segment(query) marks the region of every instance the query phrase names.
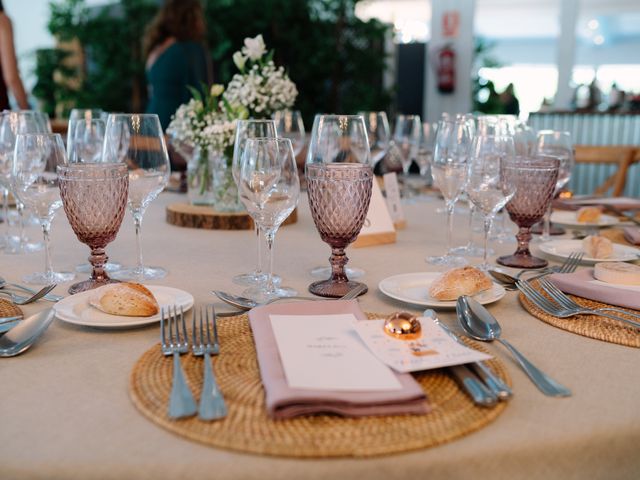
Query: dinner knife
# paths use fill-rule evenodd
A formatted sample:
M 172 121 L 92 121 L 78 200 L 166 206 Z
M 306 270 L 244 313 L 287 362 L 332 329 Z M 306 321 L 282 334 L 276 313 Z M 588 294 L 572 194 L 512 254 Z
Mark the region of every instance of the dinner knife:
M 476 405 L 484 407 L 493 407 L 497 402 L 497 397 L 476 377 L 471 369 L 465 365 L 457 365 L 448 367 L 448 371 L 452 374 L 457 383 L 466 391 Z
M 494 396 L 501 401 L 507 401 L 512 397 L 513 393 L 511 389 L 507 386 L 501 378 L 497 376 L 485 362 L 473 362 L 468 365 L 479 377 Z M 423 315 L 431 319 L 438 325 L 453 339 L 458 343 L 466 347 L 468 346 L 445 324 L 437 318 L 435 311 L 429 309 L 424 311 Z

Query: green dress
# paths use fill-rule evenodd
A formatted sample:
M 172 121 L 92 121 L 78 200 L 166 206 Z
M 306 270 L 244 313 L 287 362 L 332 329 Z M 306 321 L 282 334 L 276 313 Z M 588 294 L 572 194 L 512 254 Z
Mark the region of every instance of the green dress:
M 149 91 L 149 101 L 146 109 L 147 113 L 156 113 L 159 117 L 163 129 L 167 128 L 172 116 L 180 105 L 187 102 L 192 96 L 187 87 L 191 86 L 200 90 L 203 83 L 208 85 L 208 66 L 206 49 L 200 44 L 195 42 L 176 42 L 167 48 L 156 60 L 146 74 Z

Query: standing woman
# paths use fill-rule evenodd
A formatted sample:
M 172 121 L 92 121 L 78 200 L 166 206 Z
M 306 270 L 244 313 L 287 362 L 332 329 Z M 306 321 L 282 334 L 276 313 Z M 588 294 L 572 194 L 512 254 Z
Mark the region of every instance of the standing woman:
M 17 104 L 20 109 L 29 109 L 26 92 L 20 77 L 14 45 L 13 36 L 13 27 L 10 19 L 6 14 L 1 0 L 0 1 L 0 68 L 2 75 L 0 75 L 0 110 L 10 109 L 8 94 L 8 88 L 12 92 Z
M 202 6 L 198 0 L 167 0 L 147 28 L 143 44 L 146 61 L 146 72 L 149 91 L 149 100 L 146 112 L 158 114 L 162 127 L 166 129 L 172 116 L 180 105 L 188 101 L 191 97 L 188 86 L 201 89 L 202 84 L 209 85 L 213 82 L 211 64 L 204 42 L 206 28 Z

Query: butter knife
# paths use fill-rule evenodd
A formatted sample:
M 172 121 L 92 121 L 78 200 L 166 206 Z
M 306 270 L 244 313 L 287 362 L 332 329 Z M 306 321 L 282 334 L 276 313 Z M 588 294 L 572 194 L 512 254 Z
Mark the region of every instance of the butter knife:
M 505 384 L 503 380 L 499 377 L 483 362 L 474 362 L 468 365 L 478 376 L 494 396 L 501 401 L 507 401 L 512 397 L 513 393 L 511 389 Z M 445 324 L 439 320 L 433 310 L 429 309 L 424 311 L 423 315 L 431 319 L 439 326 L 453 339 L 458 343 L 466 347 L 467 345 Z

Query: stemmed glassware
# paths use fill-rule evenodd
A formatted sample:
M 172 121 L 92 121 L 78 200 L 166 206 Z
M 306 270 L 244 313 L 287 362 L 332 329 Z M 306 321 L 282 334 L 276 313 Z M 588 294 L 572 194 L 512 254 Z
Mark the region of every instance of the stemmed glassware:
M 276 298 L 294 296 L 298 293 L 294 289 L 276 286 L 273 280 L 273 251 L 276 234 L 280 226 L 296 207 L 299 198 L 300 186 L 294 150 L 290 139 L 272 138 L 253 138 L 247 139 L 243 150 L 240 173 L 240 196 L 241 200 L 265 237 L 268 269 L 266 281 L 262 284 L 250 287 L 243 294 L 261 303 Z
M 142 247 L 142 220 L 148 206 L 157 197 L 167 184 L 170 176 L 170 162 L 161 126 L 157 114 L 110 114 L 107 121 L 102 161 L 106 163 L 122 163 L 126 165 L 129 173 L 128 206 L 133 218 L 136 233 L 137 263 L 135 267 L 120 270 L 113 273 L 114 279 L 142 281 L 163 278 L 167 272 L 163 267 L 150 267 L 144 265 Z
M 481 211 L 484 217 L 484 247 L 482 269 L 488 271 L 488 240 L 493 220 L 497 212 L 505 206 L 515 193 L 515 185 L 505 179 L 503 167 L 513 160 L 515 149 L 512 136 L 502 132 L 498 124 L 488 119 L 479 119 L 477 134 L 473 140 L 469 163 L 466 191 L 469 198 L 475 207 Z
M 52 267 L 50 248 L 50 233 L 51 223 L 56 212 L 62 205 L 58 184 L 57 167 L 67 163 L 65 150 L 62 138 L 57 134 L 19 134 L 16 139 L 15 152 L 11 167 L 11 178 L 12 190 L 21 202 L 32 210 L 38 218 L 43 232 L 45 251 L 45 272 L 32 273 L 22 278 L 25 282 L 34 284 L 47 285 L 71 281 L 75 275 L 70 272 L 55 272 Z
M 295 157 L 297 157 L 304 149 L 306 142 L 306 135 L 302 116 L 300 111 L 282 110 L 274 113 L 273 117 L 278 137 L 289 138 L 292 144 Z
M 68 145 L 68 149 L 69 159 L 71 163 L 95 163 L 100 161 L 104 142 L 105 130 L 105 122 L 100 119 L 94 119 L 84 120 L 76 122 L 74 134 L 71 141 Z
M 247 139 L 252 138 L 276 138 L 277 134 L 276 125 L 274 120 L 262 119 L 255 120 L 250 118 L 249 120 L 238 120 L 236 127 L 233 158 L 232 163 L 232 174 L 238 188 L 240 188 L 240 180 L 241 164 L 245 146 Z M 233 277 L 234 283 L 247 286 L 259 285 L 263 283 L 267 280 L 267 275 L 263 272 L 262 253 L 262 235 L 258 224 L 254 221 L 254 232 L 256 236 L 257 244 L 257 263 L 256 268 L 253 272 L 237 275 Z M 278 283 L 278 278 L 273 276 L 274 281 Z
M 404 186 L 403 191 L 405 198 L 409 198 L 409 173 L 412 162 L 417 156 L 421 135 L 422 124 L 418 115 L 405 115 L 399 114 L 396 119 L 393 138 L 394 144 L 400 154 L 402 165 L 404 180 Z
M 497 262 L 501 265 L 518 268 L 539 268 L 544 267 L 549 263 L 545 260 L 532 256 L 529 250 L 529 244 L 531 237 L 531 227 L 542 218 L 552 200 L 557 180 L 560 162 L 557 158 L 536 155 L 532 157 L 517 157 L 512 161 L 506 162 L 503 166 L 504 181 L 515 189 L 515 193 L 506 206 L 511 219 L 518 225 L 519 231 L 516 236 L 518 245 L 516 252 L 512 255 L 498 257 Z
M 389 123 L 386 112 L 382 111 L 375 112 L 371 111 L 369 112 L 359 112 L 358 114 L 363 116 L 369 141 L 372 167 L 375 169 L 377 164 L 385 157 L 389 149 L 391 138 Z
M 437 127 L 436 123 L 423 122 L 422 124 L 419 144 L 415 159 L 415 160 L 418 165 L 421 177 L 425 180 L 425 184 L 428 184 L 430 178 L 426 178 L 430 175 L 430 169 L 433 158 L 433 152 Z
M 534 150 L 535 154 L 553 157 L 558 159 L 560 163 L 558 176 L 553 198 L 560 192 L 565 185 L 569 182 L 574 163 L 573 147 L 570 133 L 565 131 L 542 130 L 538 132 L 537 139 Z M 543 220 L 543 232 L 540 240 L 544 242 L 550 240 L 551 230 L 551 226 L 550 219 L 552 207 L 552 203 L 550 203 Z M 559 231 L 560 235 L 564 230 Z
M 66 141 L 67 149 L 72 144 L 75 137 L 75 131 L 77 123 L 83 121 L 85 122 L 93 120 L 101 120 L 106 122 L 108 116 L 107 113 L 100 109 L 95 108 L 93 109 L 78 109 L 74 108 L 71 111 L 69 116 Z M 70 159 L 71 157 L 71 152 L 68 152 Z
M 452 267 L 466 263 L 463 258 L 452 254 L 452 243 L 453 217 L 456 202 L 464 190 L 467 179 L 467 172 L 471 142 L 471 133 L 468 121 L 462 117 L 454 120 L 439 121 L 434 150 L 434 155 L 432 167 L 432 175 L 436 186 L 441 192 L 445 200 L 447 220 L 446 239 L 447 249 L 445 255 L 428 257 L 427 261 L 432 264 Z
M 69 289 L 69 293 L 73 294 L 95 288 L 113 282 L 103 268 L 108 258 L 105 252 L 106 245 L 114 240 L 120 228 L 125 212 L 128 194 L 129 176 L 127 165 L 121 163 L 99 164 L 71 164 L 64 166 L 58 166 L 60 193 L 65 212 L 72 228 L 78 239 L 90 247 L 91 253 L 89 260 L 93 268 L 90 279 L 73 285 Z
M 340 297 L 361 283 L 349 280 L 344 268 L 348 260 L 344 252 L 345 248 L 356 239 L 365 221 L 372 192 L 373 170 L 370 161 L 370 153 L 363 116 L 335 115 L 316 115 L 306 162 L 307 190 L 312 217 L 323 241 L 331 246 L 331 277 L 325 280 L 314 282 L 309 286 L 309 292 L 320 296 L 335 298 Z
M 4 187 L 3 196 L 5 219 L 7 223 L 7 237 L 5 243 L 5 253 L 15 254 L 35 252 L 43 248 L 43 243 L 31 243 L 25 233 L 25 211 L 24 204 L 16 198 L 16 207 L 19 217 L 19 235 L 15 242 L 9 231 L 8 206 L 8 194 L 11 188 L 10 176 L 11 164 L 14 154 L 17 134 L 34 133 L 48 133 L 47 127 L 38 111 L 5 111 L 0 118 L 0 172 L 1 182 Z

